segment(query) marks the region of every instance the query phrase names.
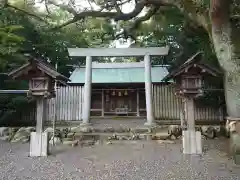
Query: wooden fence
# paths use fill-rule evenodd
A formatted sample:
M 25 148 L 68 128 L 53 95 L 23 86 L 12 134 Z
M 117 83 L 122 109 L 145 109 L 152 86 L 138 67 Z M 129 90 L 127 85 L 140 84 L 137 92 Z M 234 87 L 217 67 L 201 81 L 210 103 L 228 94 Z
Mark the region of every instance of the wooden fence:
M 71 121 L 80 121 L 82 116 L 83 95 L 83 86 L 68 86 L 66 87 L 59 87 L 56 92 L 56 97 L 57 98 L 48 100 L 47 107 L 46 117 L 47 121 L 51 121 L 54 119 L 55 113 L 55 107 L 56 109 L 56 119 L 58 120 Z
M 51 121 L 54 119 L 55 111 L 55 105 L 56 107 L 56 119 L 64 121 L 77 121 L 81 120 L 82 115 L 83 101 L 83 90 L 84 90 L 83 86 L 70 86 L 66 87 L 58 87 L 56 94 L 56 99 L 48 100 L 47 111 L 46 117 L 47 121 Z M 181 99 L 177 98 L 174 93 L 174 87 L 170 85 L 166 86 L 167 85 L 153 85 L 153 89 L 154 109 L 155 118 L 161 120 L 180 120 L 180 114 L 182 107 Z M 222 109 L 209 107 L 202 107 L 196 104 L 195 111 L 195 120 L 218 120 L 222 119 L 223 114 L 222 113 Z
M 182 100 L 176 96 L 175 95 L 175 90 L 174 86 L 170 85 L 153 85 L 153 94 L 154 110 L 155 118 L 161 120 L 180 120 L 180 115 L 183 108 Z M 195 120 L 222 120 L 223 118 L 223 109 L 221 108 L 215 108 L 207 106 L 202 106 L 197 102 L 195 102 Z

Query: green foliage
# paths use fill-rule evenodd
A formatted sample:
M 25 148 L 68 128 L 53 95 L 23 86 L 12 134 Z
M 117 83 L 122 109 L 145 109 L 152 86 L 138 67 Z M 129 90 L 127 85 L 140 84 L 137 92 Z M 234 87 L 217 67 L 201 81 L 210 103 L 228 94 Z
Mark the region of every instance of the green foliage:
M 29 53 L 35 56 L 49 61 L 53 65 L 58 62 L 58 71 L 68 76 L 72 68 L 66 65 L 73 63 L 73 60 L 69 58 L 67 50 L 68 47 L 83 47 L 104 45 L 105 42 L 110 41 L 110 33 L 105 33 L 111 31 L 111 28 L 105 20 L 101 19 L 92 19 L 84 21 L 84 24 L 73 24 L 65 28 L 55 30 L 43 23 L 36 20 L 21 12 L 10 9 L 3 9 L 0 13 L 0 68 L 0 73 L 5 73 L 23 64 L 26 60 L 23 55 L 23 51 Z M 26 113 L 31 112 L 35 106 L 35 102 L 29 102 L 25 95 L 12 95 L 0 94 L 0 125 L 16 125 L 30 123 L 34 123 L 33 119 L 29 118 L 27 122 L 21 121 L 22 117 L 28 115 Z M 7 79 L 4 75 L 0 75 L 0 89 L 27 89 L 27 82 L 19 82 Z M 51 23 L 59 24 L 63 18 L 70 18 L 66 13 L 60 11 L 55 13 L 55 16 L 52 16 Z
M 12 57 L 17 55 L 16 54 L 20 49 L 21 48 L 20 46 L 24 40 L 24 38 L 15 34 L 15 32 L 23 28 L 21 26 L 17 26 L 11 25 L 13 26 L 6 26 L 0 27 L 0 72 L 2 72 L 7 69 L 7 67 L 9 63 L 9 59 L 14 58 Z
M 19 52 L 22 48 L 23 42 L 24 44 L 25 39 L 24 37 L 18 34 L 19 33 L 24 29 L 23 26 L 14 24 L 6 23 L 8 21 L 4 21 L 4 19 L 1 19 L 0 24 L 0 73 L 6 72 L 10 70 L 11 68 L 11 64 L 21 65 L 21 64 L 25 62 L 25 60 L 21 54 Z M 9 124 L 20 123 L 19 119 L 16 119 L 20 117 L 18 112 L 20 112 L 19 109 L 24 107 L 25 111 L 26 110 L 28 106 L 28 102 L 26 98 L 22 96 L 18 96 L 14 97 L 10 95 L 2 94 L 0 94 L 0 125 Z M 10 87 L 18 88 L 20 85 L 20 89 L 22 88 L 21 84 L 23 83 L 20 83 L 12 81 L 7 81 L 6 77 L 2 75 L 1 74 L 0 81 L 1 86 L 0 84 L 1 89 L 7 89 Z
M 158 13 L 152 17 L 149 21 L 143 23 L 139 29 L 135 32 L 137 37 L 136 45 L 144 47 L 153 46 L 162 46 L 166 45 L 170 46 L 170 52 L 168 56 L 164 60 L 160 58 L 155 58 L 155 64 L 159 64 L 164 63 L 170 64 L 173 68 L 181 64 L 194 54 L 199 51 L 204 51 L 205 57 L 208 63 L 216 65 L 217 61 L 215 54 L 210 42 L 209 37 L 205 30 L 198 27 L 194 27 L 188 19 L 176 8 L 163 8 L 165 9 L 160 9 Z

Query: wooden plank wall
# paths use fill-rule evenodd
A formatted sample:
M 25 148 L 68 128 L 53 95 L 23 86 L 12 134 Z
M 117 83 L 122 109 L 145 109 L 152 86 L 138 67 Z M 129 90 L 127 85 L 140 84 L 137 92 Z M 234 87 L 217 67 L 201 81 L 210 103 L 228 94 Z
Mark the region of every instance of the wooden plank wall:
M 182 108 L 183 110 L 183 105 L 180 98 L 176 97 L 175 94 L 175 89 L 173 85 L 153 85 L 153 94 L 154 110 L 155 118 L 159 120 L 180 120 L 180 115 Z M 195 120 L 221 120 L 223 115 L 223 109 L 208 107 L 200 107 L 196 102 L 195 111 Z
M 52 121 L 54 118 L 55 104 L 56 106 L 56 111 L 57 121 L 80 121 L 82 116 L 83 94 L 83 90 L 84 90 L 83 86 L 69 86 L 67 87 L 58 87 L 56 94 L 56 98 L 48 100 L 47 104 L 47 108 L 46 117 L 47 121 Z M 175 91 L 173 85 L 153 85 L 153 94 L 154 110 L 155 118 L 159 120 L 180 120 L 180 113 L 182 108 L 182 104 L 180 99 L 175 96 Z M 223 117 L 222 109 L 218 109 L 210 107 L 199 107 L 196 103 L 195 112 L 195 120 L 219 120 Z
M 153 85 L 153 93 L 154 111 L 155 117 L 156 119 L 169 120 L 179 120 L 180 118 L 180 114 L 182 106 L 181 99 L 177 98 L 174 93 L 174 89 L 171 85 L 165 86 L 167 85 Z
M 77 121 L 81 120 L 82 114 L 83 94 L 83 86 L 69 86 L 65 87 L 59 87 L 56 92 L 56 98 L 55 98 L 48 100 L 47 104 L 47 108 L 46 117 L 47 121 L 52 121 L 54 118 L 55 112 L 55 105 L 56 107 L 56 119 L 62 121 L 62 120 L 67 121 Z

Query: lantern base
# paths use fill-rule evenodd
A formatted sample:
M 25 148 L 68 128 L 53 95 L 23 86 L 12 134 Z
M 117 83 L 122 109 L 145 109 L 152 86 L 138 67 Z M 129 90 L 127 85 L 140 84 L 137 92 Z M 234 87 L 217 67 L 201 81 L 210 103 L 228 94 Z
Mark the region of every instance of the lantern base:
M 36 157 L 47 156 L 49 151 L 48 140 L 48 134 L 47 132 L 41 133 L 32 132 L 30 138 L 30 157 Z
M 182 136 L 183 134 L 182 138 L 183 150 L 183 154 L 202 154 L 202 144 L 201 133 L 200 131 L 190 130 L 184 130 L 186 131 L 182 131 Z
M 80 125 L 81 127 L 85 127 L 92 126 L 92 123 L 86 122 L 81 122 Z

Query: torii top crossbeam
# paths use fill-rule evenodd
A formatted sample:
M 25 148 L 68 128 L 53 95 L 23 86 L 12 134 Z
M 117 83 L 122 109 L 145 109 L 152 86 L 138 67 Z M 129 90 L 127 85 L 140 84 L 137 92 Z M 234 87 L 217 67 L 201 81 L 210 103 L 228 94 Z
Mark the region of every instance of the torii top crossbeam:
M 156 56 L 167 55 L 169 51 L 169 47 L 167 46 L 163 47 L 157 47 L 139 48 L 68 48 L 69 56 L 76 57 L 84 57 L 88 56 L 97 57 L 121 57 L 146 56 L 144 55 Z

